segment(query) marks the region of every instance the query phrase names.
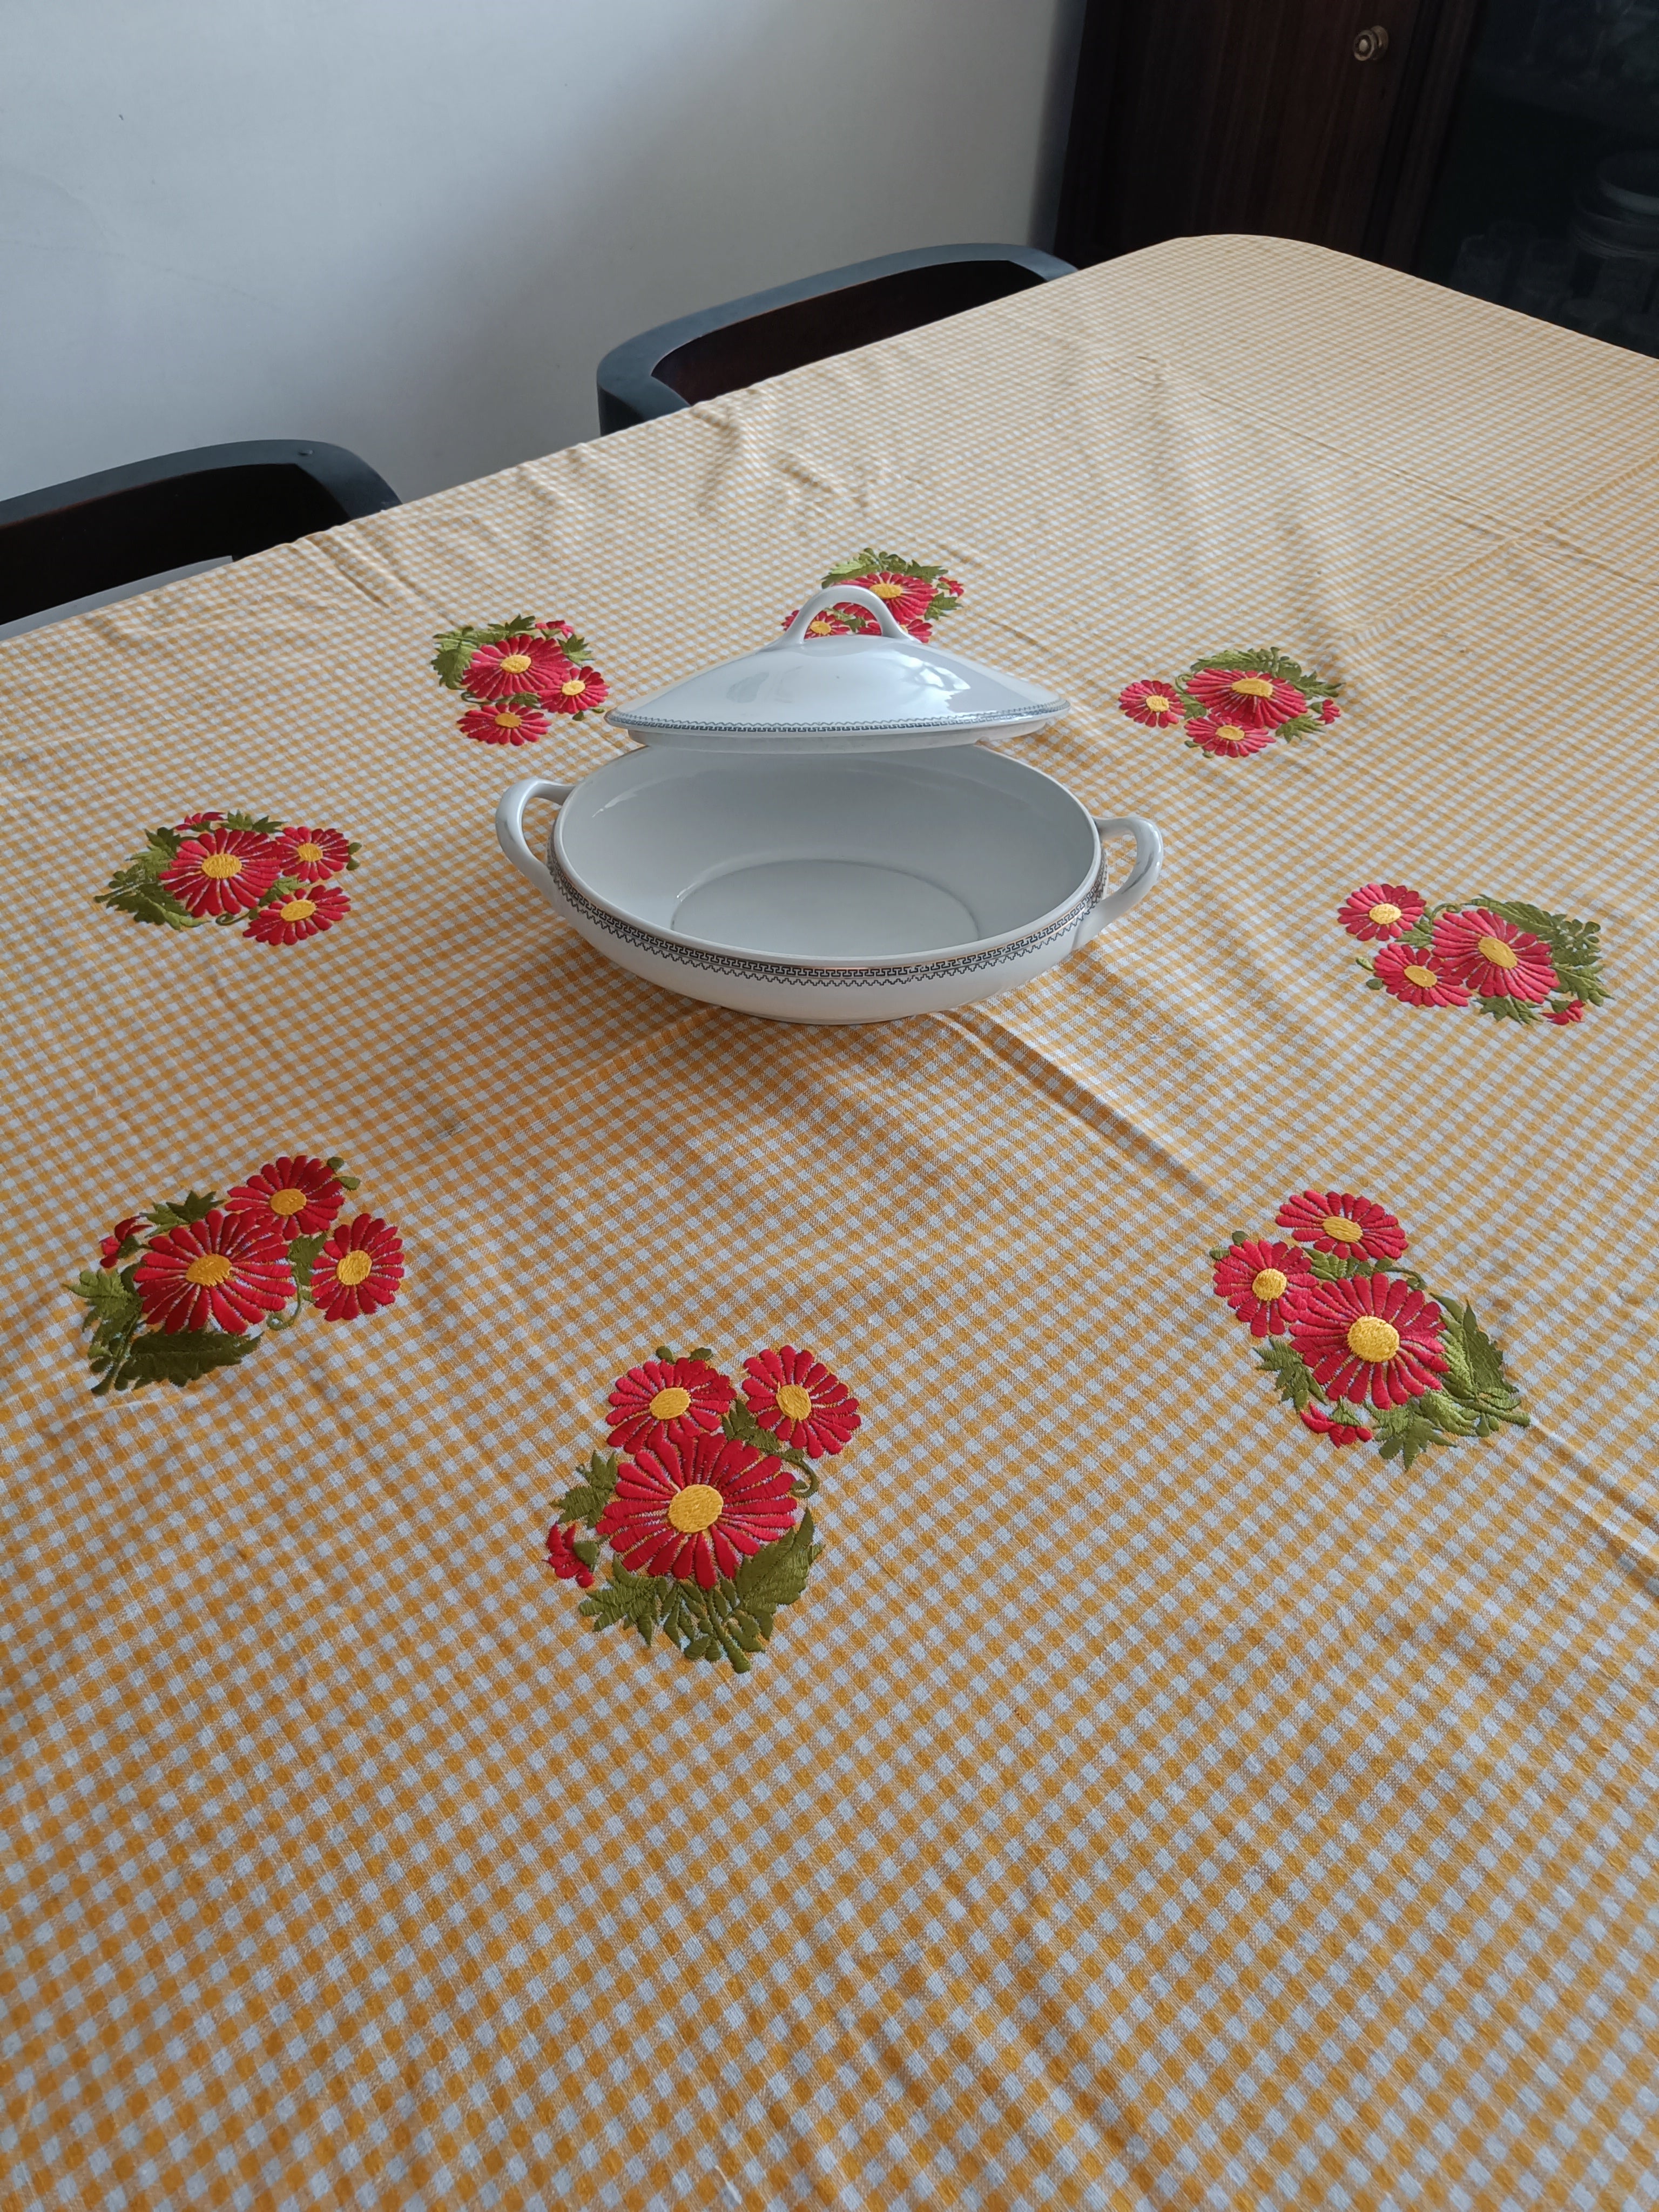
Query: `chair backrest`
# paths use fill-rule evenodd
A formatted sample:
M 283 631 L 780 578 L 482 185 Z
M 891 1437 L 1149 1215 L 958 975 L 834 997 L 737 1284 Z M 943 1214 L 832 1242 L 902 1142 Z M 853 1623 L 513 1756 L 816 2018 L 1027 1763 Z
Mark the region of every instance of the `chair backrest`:
M 397 495 L 374 470 L 344 448 L 326 444 L 264 441 L 204 447 L 116 468 L 0 501 L 0 623 L 219 556 L 239 558 L 302 535 L 400 504 Z
M 1027 246 L 979 244 L 918 249 L 855 264 L 766 290 L 659 326 L 611 350 L 599 366 L 598 382 L 601 430 L 608 433 L 803 365 L 987 303 L 1032 285 L 1074 273 L 1073 264 Z

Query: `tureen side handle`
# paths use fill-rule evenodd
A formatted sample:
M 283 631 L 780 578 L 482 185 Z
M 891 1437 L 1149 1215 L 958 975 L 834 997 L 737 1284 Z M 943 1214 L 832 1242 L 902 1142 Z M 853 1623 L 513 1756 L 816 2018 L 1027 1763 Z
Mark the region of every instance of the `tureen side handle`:
M 569 782 L 555 782 L 538 776 L 518 780 L 503 793 L 495 811 L 495 830 L 501 847 L 511 864 L 555 906 L 562 904 L 548 866 L 530 848 L 524 835 L 523 820 L 526 807 L 532 799 L 546 798 L 561 804 L 568 799 L 575 786 Z
M 1108 817 L 1097 816 L 1092 817 L 1102 841 L 1115 835 L 1132 837 L 1135 849 L 1134 863 L 1127 878 L 1118 888 L 1097 901 L 1079 925 L 1073 940 L 1073 950 L 1085 943 L 1108 924 L 1135 905 L 1157 883 L 1161 869 L 1164 849 L 1162 836 L 1155 825 L 1139 817 Z
M 769 641 L 763 651 L 806 644 L 806 628 L 818 613 L 838 604 L 853 604 L 876 615 L 882 635 L 902 642 L 911 642 L 908 633 L 898 623 L 886 603 L 866 586 L 848 585 L 823 588 L 811 594 L 781 635 Z

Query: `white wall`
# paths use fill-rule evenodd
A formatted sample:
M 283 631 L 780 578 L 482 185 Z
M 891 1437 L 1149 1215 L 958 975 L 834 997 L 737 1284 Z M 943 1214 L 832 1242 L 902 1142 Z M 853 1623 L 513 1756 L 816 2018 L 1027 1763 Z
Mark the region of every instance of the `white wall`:
M 306 435 L 355 448 L 408 498 L 596 434 L 593 368 L 610 345 L 667 318 L 821 268 L 919 244 L 986 239 L 1048 243 L 1081 0 L 0 0 L 0 496 L 151 453 L 237 438 Z

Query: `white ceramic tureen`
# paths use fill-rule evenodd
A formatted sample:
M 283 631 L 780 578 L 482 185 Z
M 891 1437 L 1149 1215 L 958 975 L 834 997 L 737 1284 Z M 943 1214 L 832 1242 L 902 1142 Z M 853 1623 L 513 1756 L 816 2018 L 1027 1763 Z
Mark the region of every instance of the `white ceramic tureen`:
M 1048 775 L 975 741 L 1033 732 L 1066 710 L 1063 698 L 908 636 L 874 593 L 847 584 L 815 593 L 778 640 L 608 716 L 641 743 L 573 785 L 530 777 L 508 787 L 496 812 L 497 836 L 508 859 L 590 943 L 623 967 L 678 993 L 769 1018 L 823 1024 L 867 1022 L 943 1010 L 1014 988 L 1053 964 L 1139 901 L 1157 880 L 1163 850 L 1158 830 L 1139 817 L 1095 817 Z M 846 634 L 807 642 L 807 626 L 820 608 L 851 602 L 877 616 L 879 635 Z M 523 816 L 538 798 L 560 807 L 544 861 L 526 842 Z M 1109 890 L 1102 837 L 1132 838 L 1135 860 L 1125 881 Z

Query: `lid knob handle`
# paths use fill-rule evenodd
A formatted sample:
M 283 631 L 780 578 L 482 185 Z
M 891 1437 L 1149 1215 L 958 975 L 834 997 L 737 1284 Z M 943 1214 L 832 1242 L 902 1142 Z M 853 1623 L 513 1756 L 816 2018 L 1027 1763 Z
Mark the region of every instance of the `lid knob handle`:
M 824 588 L 812 593 L 805 602 L 786 629 L 764 649 L 805 646 L 807 628 L 818 612 L 835 605 L 847 604 L 858 605 L 877 615 L 883 635 L 903 642 L 911 642 L 906 631 L 896 622 L 887 605 L 875 593 L 864 586 L 848 584 Z

